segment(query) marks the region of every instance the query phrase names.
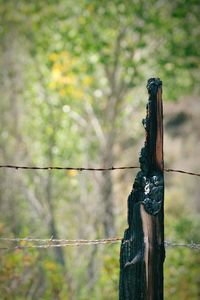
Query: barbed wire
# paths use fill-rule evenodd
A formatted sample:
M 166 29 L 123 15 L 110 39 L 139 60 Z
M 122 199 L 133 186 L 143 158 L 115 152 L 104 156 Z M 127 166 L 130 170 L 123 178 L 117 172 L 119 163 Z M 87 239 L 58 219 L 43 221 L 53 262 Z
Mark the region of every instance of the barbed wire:
M 185 174 L 189 175 L 196 176 L 200 177 L 200 173 L 198 173 L 187 171 L 175 169 L 164 169 L 165 172 L 173 172 Z
M 113 167 L 107 167 L 103 168 L 103 167 L 96 168 L 92 168 L 88 167 L 89 168 L 81 167 L 69 167 L 51 166 L 44 167 L 34 166 L 26 166 L 8 165 L 0 165 L 0 168 L 7 168 L 14 169 L 19 170 L 17 169 L 34 170 L 68 170 L 85 171 L 107 171 L 118 170 L 133 169 L 137 169 L 140 167 L 136 166 L 131 166 Z
M 71 171 L 69 170 L 82 171 L 109 171 L 120 170 L 135 169 L 139 169 L 139 166 L 125 166 L 113 167 L 115 166 L 109 167 L 104 167 L 106 168 L 101 167 L 97 168 L 75 167 L 70 167 L 50 166 L 45 167 L 35 166 L 27 166 L 9 165 L 0 165 L 0 168 L 3 169 L 3 168 L 19 170 L 19 169 L 30 170 L 66 170 Z M 167 172 L 172 172 L 190 175 L 200 177 L 200 173 L 193 172 L 182 170 L 177 169 L 165 168 L 164 171 Z
M 200 250 L 200 243 L 193 243 L 195 242 L 187 243 L 177 243 L 173 242 L 165 241 L 165 247 L 184 247 L 192 249 Z
M 88 240 L 84 239 L 77 239 L 73 240 L 65 239 L 54 239 L 52 238 L 48 239 L 44 239 L 24 238 L 0 238 L 0 241 L 6 242 L 27 243 L 31 243 L 28 245 L 18 245 L 14 247 L 4 246 L 6 247 L 0 247 L 0 250 L 15 250 L 19 249 L 36 248 L 50 248 L 61 247 L 74 246 L 93 245 L 108 244 L 112 244 L 121 242 L 122 239 L 118 237 L 113 237 L 115 238 L 99 239 Z M 30 244 L 32 243 L 41 243 L 39 244 Z
M 12 247 L 8 246 L 0 247 L 0 250 L 10 250 L 25 249 L 36 248 L 41 249 L 41 248 L 45 249 L 49 248 L 73 246 L 97 245 L 104 244 L 113 244 L 118 243 L 122 241 L 122 238 L 118 237 L 113 237 L 115 238 L 99 239 L 90 240 L 82 239 L 71 240 L 67 239 L 52 239 L 54 238 L 46 239 L 22 238 L 0 238 L 0 241 L 5 242 L 27 243 L 31 243 L 27 245 L 22 244 Z M 187 243 L 177 243 L 168 241 L 164 241 L 165 245 L 166 248 L 171 247 L 182 247 L 189 248 L 195 250 L 200 250 L 200 243 L 193 243 L 195 242 Z M 123 243 L 127 243 L 131 241 L 128 240 L 124 240 Z M 32 244 L 34 243 L 40 243 L 38 244 Z
M 111 238 L 97 239 L 89 239 L 91 240 L 85 239 L 53 239 L 53 237 L 52 237 L 49 239 L 30 238 L 0 238 L 0 241 L 17 242 L 26 242 L 30 243 L 34 242 L 39 243 L 67 243 L 71 244 L 76 243 L 81 243 L 85 244 L 90 243 L 94 243 L 113 242 L 117 242 L 122 240 L 122 238 L 118 237 Z

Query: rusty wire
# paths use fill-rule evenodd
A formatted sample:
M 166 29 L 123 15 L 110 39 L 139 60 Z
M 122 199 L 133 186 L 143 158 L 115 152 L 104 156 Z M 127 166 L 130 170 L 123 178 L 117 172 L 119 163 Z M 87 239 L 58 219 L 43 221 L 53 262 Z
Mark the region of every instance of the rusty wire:
M 113 167 L 115 166 L 107 167 L 103 168 L 103 167 L 96 168 L 84 167 L 70 167 L 50 166 L 45 167 L 35 166 L 29 166 L 9 165 L 0 165 L 1 170 L 2 169 L 4 168 L 9 169 L 13 169 L 17 170 L 21 169 L 28 170 L 66 170 L 71 171 L 69 170 L 82 171 L 109 171 L 120 170 L 135 169 L 139 169 L 139 166 L 125 166 Z M 166 172 L 171 172 L 185 174 L 200 177 L 200 173 L 197 173 L 183 170 L 166 168 L 163 170 Z

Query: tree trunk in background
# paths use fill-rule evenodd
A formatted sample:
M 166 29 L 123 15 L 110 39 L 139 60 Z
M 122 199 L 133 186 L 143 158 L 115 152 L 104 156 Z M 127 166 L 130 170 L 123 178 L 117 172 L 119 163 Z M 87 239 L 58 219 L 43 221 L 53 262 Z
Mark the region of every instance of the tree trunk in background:
M 12 29 L 2 41 L 2 46 L 5 50 L 2 54 L 1 71 L 2 69 L 1 78 L 2 87 L 1 94 L 2 99 L 1 114 L 1 119 L 2 137 L 4 132 L 6 133 L 7 137 L 1 145 L 1 160 L 13 163 L 20 163 L 22 155 L 22 151 L 21 147 L 22 143 L 21 132 L 21 110 L 22 106 L 21 93 L 24 83 L 23 72 L 26 49 L 21 50 L 17 34 L 17 33 L 13 27 Z M 18 236 L 21 232 L 22 221 L 20 215 L 20 207 L 19 200 L 20 198 L 17 180 L 17 175 L 15 172 L 5 171 L 1 181 L 3 181 L 2 188 L 2 197 L 4 200 L 4 207 L 7 212 L 10 226 L 10 228 L 14 236 Z M 18 57 L 16 61 L 16 54 L 20 48 L 21 53 Z M 23 54 L 24 56 L 24 60 L 22 60 Z M 12 42 L 12 47 L 9 46 Z
M 115 221 L 114 211 L 113 194 L 113 184 L 112 173 L 109 171 L 104 171 L 101 176 L 100 187 L 100 196 L 103 207 L 103 214 L 102 219 L 103 217 L 104 234 L 106 238 L 115 236 L 116 234 Z M 104 167 L 111 167 L 113 164 L 113 155 L 114 137 L 114 133 L 112 132 L 107 136 L 105 148 L 103 149 L 101 157 L 102 157 L 101 164 Z
M 55 211 L 53 193 L 53 175 L 52 171 L 49 171 L 48 174 L 47 178 L 46 191 L 46 197 L 49 210 L 49 218 L 48 229 L 50 236 L 54 238 L 55 239 L 59 239 L 58 230 L 57 232 L 56 224 Z M 68 271 L 66 261 L 64 256 L 64 252 L 62 247 L 55 247 L 54 250 L 55 255 L 55 259 L 64 269 L 66 273 L 66 281 L 67 279 L 69 298 L 72 300 L 74 300 L 74 292 L 73 283 L 71 275 L 72 274 Z M 53 165 L 53 154 L 52 150 L 54 145 L 55 145 L 55 131 L 54 129 L 52 134 L 49 138 L 49 144 L 48 142 L 49 147 L 48 154 L 49 165 Z M 50 120 L 52 121 L 54 119 L 53 118 Z
M 48 164 L 52 166 L 54 164 L 53 149 L 56 143 L 56 134 L 57 124 L 55 119 L 54 114 L 53 108 L 51 102 L 51 98 L 50 98 L 46 87 L 46 83 L 44 79 L 43 75 L 39 67 L 38 69 L 38 74 L 40 78 L 41 86 L 43 90 L 47 103 L 48 113 L 49 111 L 48 116 L 49 116 L 48 120 L 49 126 L 50 124 L 52 128 L 52 132 L 49 135 L 47 141 L 48 147 L 47 154 Z M 53 188 L 53 174 L 50 170 L 47 175 L 46 188 L 46 199 L 48 207 L 49 213 L 48 232 L 49 230 L 50 237 L 53 237 L 53 239 L 59 239 L 58 234 L 56 226 L 55 209 L 54 203 Z M 55 247 L 54 250 L 56 261 L 63 266 L 66 266 L 63 250 L 61 247 Z
M 41 85 L 47 102 L 48 110 L 48 117 L 49 115 L 48 124 L 52 126 L 52 131 L 49 135 L 47 141 L 48 148 L 47 153 L 48 165 L 54 166 L 54 161 L 53 148 L 56 144 L 56 132 L 58 124 L 58 120 L 54 115 L 54 111 L 53 107 L 51 103 L 51 98 L 48 93 L 48 89 L 46 87 L 46 83 L 43 75 L 39 68 L 37 68 L 40 79 Z M 46 200 L 48 207 L 49 218 L 48 227 L 49 235 L 55 239 L 59 239 L 59 236 L 57 228 L 57 221 L 55 215 L 55 201 L 53 193 L 53 189 L 54 185 L 53 180 L 53 175 L 52 171 L 49 171 L 47 176 L 46 187 Z M 56 262 L 60 264 L 65 272 L 65 275 L 68 287 L 68 295 L 69 299 L 74 300 L 74 285 L 73 280 L 71 274 L 68 269 L 67 264 L 65 257 L 63 247 L 54 247 L 55 258 Z
M 53 201 L 52 192 L 52 177 L 53 175 L 51 171 L 49 171 L 47 179 L 47 185 L 46 189 L 47 201 L 49 209 L 49 226 L 48 230 L 49 230 L 50 237 L 54 237 L 52 238 L 57 239 L 59 238 L 58 236 L 55 219 L 54 212 L 54 207 L 52 201 Z M 63 266 L 65 266 L 65 261 L 63 251 L 63 249 L 59 247 L 55 247 L 54 249 L 56 261 Z

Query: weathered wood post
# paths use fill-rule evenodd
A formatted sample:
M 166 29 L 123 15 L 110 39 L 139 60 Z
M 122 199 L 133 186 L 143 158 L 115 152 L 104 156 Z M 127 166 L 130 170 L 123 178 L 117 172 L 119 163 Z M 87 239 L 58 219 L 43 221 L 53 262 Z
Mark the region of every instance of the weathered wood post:
M 163 300 L 163 265 L 165 256 L 164 243 L 164 180 L 163 171 L 164 167 L 163 156 L 163 120 L 162 97 L 162 83 L 159 78 L 150 78 L 147 83 L 149 98 L 147 106 L 147 115 L 143 122 L 144 127 L 146 131 L 146 140 L 144 146 L 141 151 L 140 158 L 140 170 L 137 175 L 131 192 L 128 198 L 128 227 L 125 231 L 121 245 L 120 260 L 120 273 L 119 296 L 120 300 Z

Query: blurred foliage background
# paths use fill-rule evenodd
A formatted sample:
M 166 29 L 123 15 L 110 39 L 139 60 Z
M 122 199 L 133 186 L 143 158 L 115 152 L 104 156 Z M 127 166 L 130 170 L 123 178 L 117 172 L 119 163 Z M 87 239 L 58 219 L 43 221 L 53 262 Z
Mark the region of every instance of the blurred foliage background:
M 148 78 L 154 76 L 160 77 L 164 83 L 165 147 L 165 166 L 200 172 L 200 125 L 199 121 L 200 109 L 199 79 L 200 67 L 200 26 L 199 21 L 200 5 L 198 0 L 177 0 L 173 1 L 101 0 L 58 0 L 25 1 L 0 0 L 0 59 L 1 103 L 0 160 L 1 164 L 80 166 L 102 166 L 137 165 L 139 151 L 145 139 L 141 121 L 145 114 L 147 95 L 144 87 Z M 0 236 L 5 237 L 32 237 L 43 238 L 88 239 L 121 236 L 126 228 L 126 201 L 136 173 L 132 171 L 121 171 L 98 173 L 67 171 L 18 171 L 5 169 L 0 171 Z M 119 267 L 119 245 L 93 246 L 32 250 L 1 251 L 0 266 L 0 300 L 20 300 L 26 299 L 117 300 Z M 177 242 L 200 242 L 200 208 L 200 186 L 198 178 L 170 173 L 166 175 L 165 214 L 166 240 Z M 165 267 L 165 299 L 200 300 L 200 256 L 198 251 L 180 248 L 167 249 Z

